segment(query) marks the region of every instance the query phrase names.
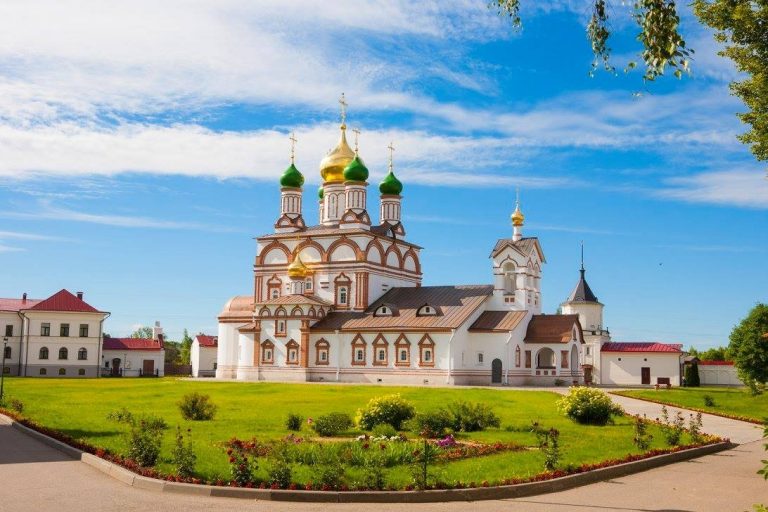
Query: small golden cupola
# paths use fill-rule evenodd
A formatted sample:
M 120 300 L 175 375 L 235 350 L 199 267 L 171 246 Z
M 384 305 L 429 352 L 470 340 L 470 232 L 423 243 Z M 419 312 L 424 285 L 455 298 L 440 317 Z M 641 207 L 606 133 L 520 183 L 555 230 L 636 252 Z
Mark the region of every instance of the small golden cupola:
M 515 210 L 511 216 L 513 226 L 523 226 L 524 220 L 525 218 L 523 214 L 520 209 L 519 202 L 518 203 Z
M 518 241 L 522 239 L 522 229 L 524 222 L 525 218 L 520 208 L 519 190 L 518 188 L 516 202 L 516 207 L 514 211 L 511 216 L 511 219 L 513 227 L 513 241 Z
M 301 259 L 299 254 L 297 255 L 293 262 L 289 265 L 287 270 L 289 278 L 297 279 L 301 279 L 305 278 L 310 271 L 304 264 Z
M 346 139 L 346 103 L 343 93 L 339 101 L 341 108 L 340 140 L 334 149 L 330 150 L 320 163 L 320 173 L 324 183 L 337 182 L 342 182 L 345 180 L 344 175 L 344 170 L 352 161 L 355 157 L 355 153 L 350 147 Z

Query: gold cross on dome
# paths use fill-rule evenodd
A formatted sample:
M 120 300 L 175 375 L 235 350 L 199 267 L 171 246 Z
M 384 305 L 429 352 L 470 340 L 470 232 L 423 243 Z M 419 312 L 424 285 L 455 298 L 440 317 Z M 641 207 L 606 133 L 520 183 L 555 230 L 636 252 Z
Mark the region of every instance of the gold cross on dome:
M 289 139 L 291 142 L 291 163 L 294 164 L 295 162 L 295 145 L 297 141 L 296 137 L 295 136 L 295 132 L 291 132 L 291 137 L 290 135 Z
M 393 142 L 389 142 L 391 143 L 386 147 L 388 148 L 390 152 L 389 161 L 389 170 L 392 171 L 393 167 L 393 154 L 395 150 L 394 145 L 393 147 Z
M 355 135 L 354 144 L 355 147 L 354 150 L 357 155 L 359 148 L 359 138 L 360 130 L 357 128 L 353 128 L 352 131 L 353 131 Z
M 345 95 L 342 91 L 339 101 L 341 112 L 341 122 L 342 126 L 345 126 L 346 114 L 346 108 L 348 105 L 345 99 Z

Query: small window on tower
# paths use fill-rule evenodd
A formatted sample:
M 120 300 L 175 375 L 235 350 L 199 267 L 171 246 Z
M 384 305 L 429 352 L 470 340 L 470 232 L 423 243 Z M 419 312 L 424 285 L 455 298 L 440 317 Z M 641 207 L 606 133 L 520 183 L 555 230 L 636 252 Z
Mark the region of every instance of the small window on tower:
M 313 289 L 313 283 L 311 278 L 307 278 L 305 282 L 305 291 L 307 292 L 311 292 Z
M 271 299 L 275 299 L 279 298 L 280 293 L 278 288 L 273 288 L 271 291 Z
M 345 286 L 341 286 L 343 287 L 339 287 L 338 296 L 338 304 L 341 305 L 347 305 L 348 303 L 348 288 Z

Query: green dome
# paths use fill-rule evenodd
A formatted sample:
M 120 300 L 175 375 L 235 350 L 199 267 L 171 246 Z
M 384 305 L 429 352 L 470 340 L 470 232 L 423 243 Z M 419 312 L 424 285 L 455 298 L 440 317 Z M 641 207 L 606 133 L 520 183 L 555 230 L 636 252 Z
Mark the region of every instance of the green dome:
M 362 160 L 358 155 L 355 155 L 354 159 L 348 164 L 344 170 L 343 174 L 345 181 L 350 181 L 365 182 L 369 176 L 369 172 Z
M 318 196 L 319 200 L 323 200 L 324 196 L 324 190 L 323 186 L 320 186 L 318 189 Z
M 382 195 L 400 195 L 402 191 L 403 187 L 402 183 L 397 179 L 391 170 L 385 177 L 384 180 L 380 183 L 379 190 Z
M 284 187 L 301 188 L 304 182 L 304 177 L 298 170 L 292 162 L 291 164 L 282 175 L 280 179 L 280 185 Z

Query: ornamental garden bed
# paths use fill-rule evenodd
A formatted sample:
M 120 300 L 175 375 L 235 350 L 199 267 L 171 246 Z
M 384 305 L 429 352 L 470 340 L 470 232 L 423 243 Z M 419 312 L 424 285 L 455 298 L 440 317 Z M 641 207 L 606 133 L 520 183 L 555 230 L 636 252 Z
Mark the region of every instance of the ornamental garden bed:
M 11 378 L 6 383 L 9 395 L 25 403 L 22 414 L 13 414 L 20 422 L 79 448 L 147 476 L 194 483 L 251 487 L 273 487 L 274 460 L 270 452 L 277 449 L 288 452 L 280 457 L 290 469 L 290 481 L 277 487 L 301 489 L 370 489 L 370 470 L 365 461 L 369 450 L 387 452 L 388 461 L 381 465 L 382 489 L 412 489 L 414 484 L 414 469 L 425 446 L 418 434 L 404 432 L 404 439 L 382 441 L 354 426 L 334 442 L 317 440 L 305 421 L 338 410 L 352 415 L 374 397 L 398 392 L 420 412 L 434 410 L 456 400 L 488 403 L 501 420 L 501 427 L 472 433 L 456 432 L 449 446 L 439 446 L 439 440 L 427 441 L 438 452 L 430 467 L 430 486 L 444 488 L 491 486 L 543 480 L 682 449 L 693 444 L 689 434 L 685 432 L 676 447 L 666 445 L 660 426 L 651 422 L 646 427 L 652 438 L 643 451 L 634 444 L 634 418 L 620 415 L 613 424 L 602 426 L 579 425 L 558 412 L 556 405 L 559 396 L 551 392 L 440 388 L 435 389 L 345 385 L 204 383 L 171 379 L 143 380 L 44 380 Z M 154 468 L 142 468 L 124 456 L 127 452 L 125 428 L 105 418 L 118 408 L 155 414 L 171 427 L 163 431 L 160 458 Z M 176 405 L 184 395 L 192 391 L 208 394 L 219 409 L 212 421 L 184 421 Z M 233 481 L 230 449 L 233 441 L 246 443 L 255 440 L 264 450 L 249 457 L 256 461 L 249 483 Z M 177 478 L 172 455 L 177 425 L 184 432 L 191 431 L 191 446 L 197 458 L 192 477 Z M 541 449 L 531 425 L 559 431 L 560 457 L 554 470 L 544 471 L 546 451 Z M 324 450 L 334 450 L 343 464 L 335 486 L 321 485 L 323 464 Z M 285 423 L 288 413 L 299 413 L 305 420 L 299 432 L 289 435 Z M 717 441 L 711 437 L 705 443 Z
M 768 394 L 752 395 L 747 387 L 697 387 L 689 388 L 682 387 L 669 389 L 656 390 L 650 389 L 619 391 L 611 392 L 614 394 L 683 408 L 743 421 L 759 424 L 763 423 L 768 416 Z

